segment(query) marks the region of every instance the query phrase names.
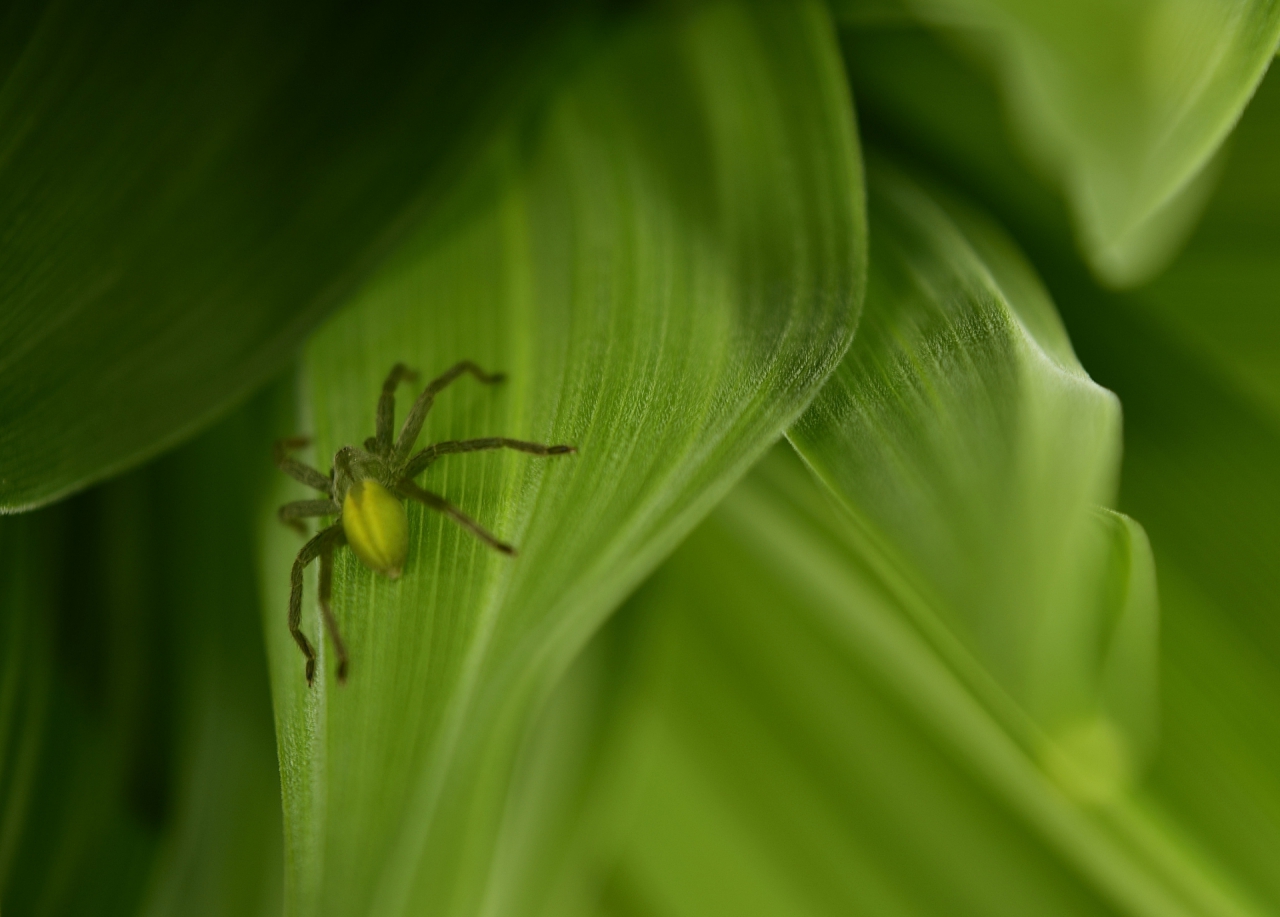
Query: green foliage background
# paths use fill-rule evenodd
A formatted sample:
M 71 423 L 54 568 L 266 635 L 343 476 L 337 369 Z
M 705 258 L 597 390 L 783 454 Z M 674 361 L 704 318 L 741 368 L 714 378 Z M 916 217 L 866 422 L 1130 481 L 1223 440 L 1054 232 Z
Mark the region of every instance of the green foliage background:
M 1280 84 L 1266 74 L 1280 35 L 1280 4 L 1259 0 L 1034 3 L 1023 0 L 714 0 L 626 5 L 584 2 L 447 7 L 17 3 L 0 20 L 0 690 L 0 914 L 380 915 L 1280 914 L 1280 573 L 1280 324 Z M 325 640 L 312 689 L 283 620 L 297 535 L 275 520 L 276 505 L 310 495 L 270 465 L 272 439 L 305 432 L 314 464 L 370 435 L 380 380 L 400 360 L 431 376 L 464 357 L 509 374 L 496 390 L 460 380 L 437 400 L 422 442 L 493 434 L 578 445 L 578 455 L 546 461 L 504 452 L 444 458 L 425 481 L 521 550 L 510 560 L 415 507 L 405 577 L 382 580 L 343 551 L 335 568 L 334 608 L 353 658 L 350 683 L 338 686 Z M 308 572 L 304 629 L 321 636 L 314 570 Z

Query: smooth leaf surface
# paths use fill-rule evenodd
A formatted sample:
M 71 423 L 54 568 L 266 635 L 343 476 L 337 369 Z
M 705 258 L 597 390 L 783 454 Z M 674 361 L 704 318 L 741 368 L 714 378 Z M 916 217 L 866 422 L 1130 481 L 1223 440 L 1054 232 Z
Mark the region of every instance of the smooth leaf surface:
M 984 223 L 950 203 L 945 210 L 891 171 L 869 170 L 871 266 L 863 328 L 841 366 L 792 434 L 834 492 L 826 494 L 792 461 L 770 458 L 739 487 L 630 604 L 630 613 L 658 618 L 662 638 L 628 642 L 659 669 L 647 714 L 628 718 L 647 739 L 631 757 L 649 760 L 639 799 L 597 778 L 598 809 L 627 808 L 630 826 L 569 855 L 566 870 L 595 895 L 580 913 L 1005 913 L 1264 914 L 1251 888 L 1202 845 L 1211 840 L 1136 772 L 1121 774 L 1125 746 L 1150 751 L 1155 649 L 1153 568 L 1141 528 L 1115 513 L 1095 511 L 1100 463 L 1114 460 L 1114 400 L 1085 377 L 1033 276 Z M 1077 589 L 1048 569 L 1041 553 L 1073 568 Z M 1100 428 L 1103 447 L 1090 453 L 1083 431 Z M 1186 776 L 1177 753 L 1159 760 Z M 1035 592 L 1036 584 L 1053 583 L 1058 595 Z
M 242 412 L 168 458 L 47 510 L 2 522 L 4 594 L 0 606 L 6 662 L 0 696 L 0 906 L 15 914 L 279 914 L 282 890 L 281 825 L 269 698 L 259 632 L 249 515 L 263 474 L 254 445 L 263 437 L 262 411 Z
M 346 297 L 424 208 L 429 210 L 510 111 L 526 104 L 573 58 L 591 19 L 571 0 L 552 4 L 481 3 L 445 8 L 282 3 L 100 4 L 87 8 L 45 3 L 12 3 L 0 17 L 0 222 L 4 227 L 0 266 L 0 513 L 33 508 L 136 463 L 192 433 L 291 360 L 306 333 Z
M 160 731 L 154 727 L 164 693 L 155 692 L 162 664 L 156 591 L 150 579 L 146 487 L 136 473 L 32 519 L 5 519 L 7 580 L 19 585 L 3 608 L 9 648 L 22 663 L 5 669 L 9 698 L 17 701 L 6 757 L 5 844 L 0 902 L 6 913 L 115 915 L 129 912 L 139 899 L 157 843 L 155 824 L 164 803 L 165 787 L 154 766 L 165 755 Z
M 1220 184 L 1206 210 L 1203 222 L 1175 263 L 1158 280 L 1136 292 L 1137 301 L 1153 319 L 1175 334 L 1186 348 L 1211 364 L 1218 375 L 1261 405 L 1274 419 L 1280 416 L 1280 323 L 1275 306 L 1275 292 L 1280 283 L 1280 182 L 1274 162 L 1280 139 L 1280 73 L 1265 79 L 1232 137 Z
M 238 914 L 267 917 L 283 912 L 283 851 L 279 785 L 265 653 L 262 648 L 253 540 L 254 516 L 267 480 L 258 449 L 283 386 L 278 384 L 196 440 L 148 469 L 156 509 L 153 524 L 158 534 L 183 533 L 181 538 L 165 538 L 154 577 L 164 590 L 163 609 L 172 620 L 173 731 L 169 781 L 170 802 L 144 893 L 134 912 L 147 917 Z
M 1151 808 L 1184 828 L 1186 846 L 1193 845 L 1266 913 L 1280 913 L 1280 884 L 1274 867 L 1274 852 L 1280 844 L 1280 735 L 1275 712 L 1280 709 L 1280 639 L 1276 600 L 1280 587 L 1273 558 L 1280 547 L 1280 490 L 1274 473 L 1280 452 L 1273 416 L 1223 372 L 1208 340 L 1198 349 L 1157 321 L 1139 292 L 1110 300 L 1094 289 L 1064 287 L 1064 311 L 1069 307 L 1083 358 L 1123 397 L 1126 408 L 1126 452 L 1121 507 L 1140 516 L 1148 527 L 1161 578 L 1161 750 L 1152 767 L 1148 784 Z
M 941 639 L 958 639 L 965 653 L 1050 736 L 1066 737 L 1083 728 L 1121 729 L 1129 749 L 1120 755 L 1140 757 L 1154 730 L 1154 665 L 1122 665 L 1121 684 L 1107 683 L 1110 655 L 1154 657 L 1154 593 L 1127 609 L 1129 558 L 1146 554 L 1145 542 L 1100 508 L 1112 502 L 1119 457 L 1119 404 L 1081 370 L 1047 295 L 1007 241 L 974 215 L 952 204 L 951 214 L 887 167 L 872 178 L 873 259 L 869 295 L 873 304 L 851 353 L 792 434 L 798 449 L 846 504 L 866 536 L 865 553 L 919 605 L 923 626 L 942 625 Z M 1119 553 L 1118 581 L 1108 586 L 1108 556 Z M 1149 698 L 1134 707 L 1109 692 Z M 1129 625 L 1125 612 L 1151 621 Z
M 1280 6 L 1268 0 L 1235 3 L 1228 0 L 1138 0 L 1049 4 L 1016 0 L 922 0 L 908 4 L 924 19 L 936 21 L 971 46 L 999 72 L 1008 115 L 1024 148 L 1055 180 L 1069 200 L 1080 243 L 1096 273 L 1112 285 L 1130 285 L 1146 280 L 1166 266 L 1193 228 L 1216 178 L 1215 156 L 1272 60 L 1280 34 Z
M 596 905 L 583 913 L 801 915 L 867 914 L 1062 915 L 1117 913 L 1042 830 L 1049 823 L 1064 835 L 1089 829 L 930 646 L 853 549 L 848 525 L 796 458 L 779 452 L 753 471 L 625 609 L 653 634 L 631 645 L 654 673 L 632 719 L 647 737 L 645 763 L 631 817 L 611 845 L 616 850 Z M 608 782 L 598 782 L 601 808 L 617 802 Z
M 1148 528 L 1161 579 L 1160 746 L 1144 786 L 1145 803 L 1166 826 L 1181 825 L 1178 847 L 1191 848 L 1264 914 L 1280 910 L 1272 852 L 1280 845 L 1280 789 L 1271 775 L 1280 773 L 1280 752 L 1273 723 L 1277 702 L 1276 582 L 1273 574 L 1280 513 L 1273 470 L 1280 452 L 1269 407 L 1267 349 L 1273 342 L 1266 290 L 1273 145 L 1269 144 L 1274 74 L 1265 79 L 1232 141 L 1221 184 L 1199 230 L 1164 279 L 1125 295 L 1101 288 L 1074 252 L 1067 217 L 1002 138 L 996 93 L 941 44 L 916 30 L 890 33 L 847 33 L 847 55 L 863 132 L 984 201 L 1034 256 L 1089 373 L 1119 395 L 1125 406 L 1125 459 L 1120 505 Z M 1212 279 L 1202 269 L 1212 259 L 1224 270 Z
M 1003 784 L 1010 801 L 1114 904 L 1139 913 L 1241 913 L 1246 898 L 1207 863 L 1185 853 L 1133 792 L 1156 737 L 1156 635 L 1154 570 L 1141 527 L 1101 508 L 1112 501 L 1119 448 L 1116 400 L 1086 377 L 1033 274 L 989 224 L 952 202 L 941 206 L 891 172 L 873 170 L 869 183 L 873 259 L 862 335 L 792 435 L 795 445 L 837 496 L 852 521 L 853 545 L 870 573 L 1002 731 L 1079 809 L 1047 818 L 1043 799 L 1018 798 L 1016 779 Z
M 300 542 L 264 512 L 263 582 L 285 802 L 288 907 L 297 914 L 473 913 L 480 907 L 513 756 L 531 712 L 596 626 L 802 409 L 850 342 L 860 300 L 864 237 L 859 163 L 848 98 L 830 25 L 819 5 L 717 3 L 639 14 L 620 29 L 534 123 L 496 146 L 478 176 L 309 346 L 301 387 L 300 432 L 315 433 L 317 462 L 326 470 L 335 448 L 372 435 L 377 391 L 391 365 L 402 360 L 429 376 L 466 357 L 510 375 L 502 388 L 482 388 L 465 378 L 439 397 L 422 442 L 496 434 L 577 445 L 579 455 L 548 460 L 497 452 L 444 459 L 422 480 L 521 550 L 514 560 L 494 553 L 440 517 L 410 508 L 410 554 L 400 581 L 378 579 L 343 551 L 334 570 L 334 610 L 352 656 L 350 684 L 338 689 L 326 641 L 318 685 L 307 689 L 301 657 L 285 629 L 289 566 Z M 313 579 L 303 629 L 320 635 Z M 280 501 L 301 490 L 281 486 Z

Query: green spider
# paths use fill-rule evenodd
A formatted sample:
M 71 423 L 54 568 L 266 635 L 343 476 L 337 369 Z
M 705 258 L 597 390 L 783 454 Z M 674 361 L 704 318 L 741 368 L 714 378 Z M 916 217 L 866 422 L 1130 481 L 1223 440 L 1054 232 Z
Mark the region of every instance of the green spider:
M 365 440 L 363 449 L 345 445 L 335 455 L 329 476 L 292 458 L 290 453 L 309 444 L 308 437 L 291 437 L 275 443 L 274 461 L 282 471 L 304 484 L 328 495 L 328 499 L 292 501 L 279 508 L 279 518 L 305 535 L 304 517 L 337 516 L 336 520 L 305 543 L 292 566 L 288 622 L 291 635 L 306 658 L 306 677 L 309 687 L 315 678 L 316 650 L 300 629 L 304 568 L 316 558 L 320 558 L 319 599 L 324 621 L 338 657 L 337 677 L 340 684 L 346 681 L 349 659 L 330 606 L 333 552 L 346 543 L 367 567 L 394 580 L 401 574 L 408 550 L 408 518 L 402 502 L 407 497 L 445 514 L 499 552 L 514 556 L 515 548 L 499 539 L 440 496 L 420 488 L 413 480 L 441 455 L 507 448 L 543 457 L 577 452 L 572 445 L 546 445 L 500 437 L 440 442 L 410 455 L 436 395 L 465 372 L 486 384 L 503 382 L 504 374 L 487 374 L 471 361 L 461 361 L 427 385 L 412 406 L 397 439 L 393 442 L 395 391 L 401 381 L 416 381 L 419 375 L 402 364 L 395 364 L 383 385 L 376 416 L 376 435 Z

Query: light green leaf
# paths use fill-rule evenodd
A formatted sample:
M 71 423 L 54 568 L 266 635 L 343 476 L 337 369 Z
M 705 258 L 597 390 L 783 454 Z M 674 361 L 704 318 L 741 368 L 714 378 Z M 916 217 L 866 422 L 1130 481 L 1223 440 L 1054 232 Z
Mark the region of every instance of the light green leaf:
M 1097 843 L 1085 821 L 974 698 L 850 547 L 848 525 L 793 456 L 772 455 L 738 487 L 624 611 L 655 633 L 632 645 L 654 674 L 632 722 L 647 730 L 646 764 L 626 826 L 612 844 L 616 856 L 602 884 L 607 905 L 589 912 L 653 915 L 741 914 L 746 915 L 1075 915 L 1113 912 L 1061 848 Z M 597 782 L 601 808 L 617 802 L 608 782 Z
M 1244 897 L 1176 843 L 1133 792 L 1156 738 L 1154 573 L 1145 537 L 1137 525 L 1099 507 L 1111 502 L 1118 461 L 1118 407 L 1113 397 L 1092 383 L 1076 362 L 1050 304 L 1025 264 L 986 222 L 952 202 L 940 205 L 891 171 L 876 168 L 869 181 L 873 254 L 864 329 L 840 368 L 793 432 L 793 442 L 839 499 L 852 524 L 848 538 L 871 583 L 887 595 L 1010 743 L 1076 805 L 1060 810 L 1053 793 L 1021 795 L 1018 779 L 990 774 L 1010 802 L 1111 901 L 1137 912 L 1238 913 Z M 995 768 L 996 750 L 974 731 L 969 754 Z
M 422 481 L 521 550 L 514 560 L 491 551 L 442 517 L 410 508 L 410 555 L 400 581 L 380 579 L 342 551 L 334 573 L 334 610 L 352 656 L 350 681 L 339 689 L 309 579 L 304 628 L 321 647 L 322 677 L 308 690 L 301 657 L 285 629 L 289 567 L 301 542 L 264 512 L 263 583 L 285 805 L 288 907 L 296 914 L 474 913 L 481 906 L 513 756 L 530 714 L 605 615 L 653 567 L 797 415 L 847 348 L 860 303 L 864 237 L 858 153 L 837 48 L 821 5 L 713 3 L 635 14 L 532 124 L 495 145 L 471 182 L 308 347 L 297 431 L 316 435 L 316 460 L 326 471 L 336 448 L 371 436 L 378 388 L 393 363 L 403 361 L 429 377 L 465 357 L 510 376 L 500 389 L 463 379 L 439 397 L 421 442 L 496 434 L 577 445 L 579 455 L 545 460 L 503 452 L 447 458 Z M 280 501 L 301 491 L 281 486 Z
M 648 774 L 638 792 L 595 777 L 597 810 L 626 805 L 631 826 L 598 843 L 614 864 L 602 879 L 591 854 L 569 853 L 563 868 L 601 899 L 588 913 L 672 914 L 1119 913 L 1150 915 L 1261 915 L 1254 891 L 1222 863 L 1137 769 L 1152 747 L 1155 634 L 1154 572 L 1142 528 L 1095 503 L 1107 498 L 1117 456 L 1115 401 L 1085 377 L 1033 276 L 989 225 L 950 202 L 943 207 L 881 164 L 869 170 L 871 261 L 864 329 L 792 436 L 829 487 L 826 493 L 794 462 L 775 456 L 753 471 L 631 604 L 630 613 L 658 618 L 662 638 L 631 642 L 658 670 L 646 713 L 629 718 L 647 737 Z
M 1223 178 L 1196 234 L 1168 272 L 1152 285 L 1122 294 L 1100 288 L 1074 253 L 1065 215 L 1026 172 L 1014 149 L 1000 142 L 996 96 L 936 41 L 917 31 L 846 33 L 849 61 L 862 129 L 934 168 L 996 212 L 1036 258 L 1089 372 L 1119 395 L 1125 407 L 1125 466 L 1120 507 L 1142 520 L 1151 537 L 1161 581 L 1160 745 L 1143 785 L 1150 807 L 1181 827 L 1185 843 L 1213 862 L 1213 868 L 1271 912 L 1280 910 L 1280 887 L 1272 853 L 1280 847 L 1280 749 L 1274 712 L 1280 709 L 1278 610 L 1280 584 L 1272 558 L 1280 548 L 1280 442 L 1275 431 L 1273 287 L 1267 280 L 1275 249 L 1277 75 L 1267 76 L 1233 136 Z
M 1280 34 L 1280 6 L 1266 0 L 1092 0 L 1070 3 L 1045 3 L 1034 0 L 917 0 L 912 5 L 926 19 L 941 15 L 949 26 L 961 19 L 982 33 L 976 43 L 1000 73 L 1006 105 L 1017 134 L 1036 161 L 1054 177 L 1069 200 L 1081 244 L 1094 270 L 1111 285 L 1130 285 L 1149 278 L 1166 265 L 1189 234 L 1214 184 L 1215 156 L 1272 60 Z M 971 31 L 962 41 L 975 42 Z
M 346 297 L 424 209 L 431 209 L 509 112 L 540 96 L 551 78 L 573 61 L 592 20 L 577 2 L 378 6 L 319 3 L 300 10 L 287 4 L 204 0 L 177 8 L 165 3 L 26 4 L 3 13 L 0 61 L 0 277 L 0 513 L 31 509 L 129 467 L 186 437 L 257 387 L 293 357 L 305 334 Z
M 1070 736 L 1102 719 L 1115 726 L 1123 718 L 1127 758 L 1149 745 L 1154 709 L 1109 712 L 1111 692 L 1153 698 L 1154 669 L 1148 664 L 1126 671 L 1133 685 L 1113 684 L 1106 677 L 1111 653 L 1144 655 L 1124 642 L 1132 635 L 1154 652 L 1154 628 L 1127 624 L 1126 610 L 1140 618 L 1153 613 L 1153 598 L 1127 606 L 1129 563 L 1122 562 L 1109 594 L 1104 585 L 1114 526 L 1129 529 L 1098 509 L 1112 501 L 1119 456 L 1119 407 L 1114 397 L 1091 382 L 1076 360 L 1051 304 L 1029 269 L 1001 236 L 975 216 L 953 204 L 950 214 L 890 170 L 879 168 L 872 183 L 875 245 L 869 295 L 873 303 L 853 350 L 792 434 L 796 446 L 854 514 L 867 542 L 861 551 L 917 607 L 922 626 L 936 628 L 939 641 L 959 640 L 958 653 L 979 663 L 978 680 L 989 677 L 1051 736 Z M 1119 555 L 1129 557 L 1131 540 L 1120 533 Z
M 1280 912 L 1280 876 L 1274 868 L 1274 851 L 1280 848 L 1280 641 L 1280 570 L 1273 561 L 1280 549 L 1280 437 L 1272 414 L 1223 374 L 1206 341 L 1199 349 L 1154 321 L 1141 291 L 1109 301 L 1098 292 L 1082 291 L 1073 306 L 1094 366 L 1124 398 L 1126 413 L 1126 463 L 1121 505 L 1142 519 L 1150 534 L 1161 580 L 1161 745 L 1147 784 L 1153 807 L 1181 826 L 1188 845 L 1212 857 L 1216 870 L 1250 893 L 1265 914 Z

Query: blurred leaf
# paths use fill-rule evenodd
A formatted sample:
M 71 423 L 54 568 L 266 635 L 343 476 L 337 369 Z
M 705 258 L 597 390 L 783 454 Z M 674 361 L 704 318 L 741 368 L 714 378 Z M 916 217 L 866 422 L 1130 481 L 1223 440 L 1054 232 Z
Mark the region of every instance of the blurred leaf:
M 1228 382 L 1261 405 L 1271 414 L 1273 424 L 1280 420 L 1280 318 L 1275 297 L 1280 282 L 1280 174 L 1275 166 L 1276 149 L 1280 149 L 1280 73 L 1265 79 L 1232 137 L 1221 182 L 1206 210 L 1204 220 L 1183 253 L 1165 274 L 1138 292 L 1136 300 Z
M 997 100 L 987 86 L 936 41 L 916 31 L 846 33 L 846 55 L 865 133 L 979 198 L 1015 230 L 1054 295 L 1082 360 L 1094 378 L 1119 394 L 1125 406 L 1125 456 L 1121 507 L 1144 520 L 1161 577 L 1161 742 L 1144 787 L 1145 801 L 1177 843 L 1269 911 L 1280 911 L 1280 891 L 1272 853 L 1280 847 L 1280 729 L 1272 725 L 1280 703 L 1277 566 L 1271 560 L 1280 547 L 1280 496 L 1274 472 L 1280 457 L 1269 388 L 1272 313 L 1265 283 L 1272 243 L 1274 74 L 1264 81 L 1234 136 L 1221 183 L 1195 236 L 1164 278 L 1124 295 L 1100 288 L 1073 252 L 1066 217 L 1001 138 Z M 1212 277 L 1205 266 L 1212 260 L 1220 267 Z
M 1048 299 L 1006 241 L 972 213 L 948 202 L 941 208 L 903 181 L 878 169 L 870 172 L 872 256 L 864 330 L 838 371 L 793 432 L 794 443 L 850 513 L 852 544 L 871 582 L 886 593 L 1010 741 L 1080 807 L 1061 811 L 1039 792 L 1028 796 L 1012 776 L 993 778 L 1010 804 L 1113 903 L 1137 913 L 1246 913 L 1248 894 L 1217 874 L 1212 861 L 1183 848 L 1134 781 L 1155 740 L 1155 593 L 1150 553 L 1140 527 L 1097 507 L 1110 501 L 1118 455 L 1116 402 L 1080 370 Z M 973 732 L 967 754 L 981 768 L 994 767 L 996 750 Z
M 0 512 L 33 508 L 130 466 L 192 433 L 287 363 L 306 333 L 355 286 L 425 208 L 430 211 L 506 113 L 538 95 L 587 24 L 575 0 L 544 5 L 495 2 L 445 7 L 343 4 L 161 3 L 78 5 L 27 2 L 9 5 L 0 17 L 0 221 L 5 227 L 0 277 Z
M 952 203 L 948 213 L 885 166 L 871 171 L 874 244 L 867 319 L 849 355 L 793 432 L 793 442 L 854 515 L 865 542 L 860 550 L 944 646 L 958 638 L 956 665 L 977 664 L 975 690 L 988 677 L 1060 745 L 1085 730 L 1118 730 L 1115 770 L 1107 779 L 1120 780 L 1148 747 L 1154 732 L 1155 586 L 1143 586 L 1135 604 L 1130 582 L 1153 580 L 1141 530 L 1099 508 L 1111 503 L 1119 457 L 1119 404 L 1083 373 L 1044 289 L 1007 241 L 980 218 Z
M 1217 360 L 1155 321 L 1141 292 L 1109 300 L 1097 289 L 1063 286 L 1064 310 L 1069 306 L 1082 356 L 1123 396 L 1126 409 L 1126 456 L 1121 505 L 1147 524 L 1162 580 L 1162 740 L 1147 786 L 1153 808 L 1184 835 L 1183 843 L 1214 863 L 1216 870 L 1250 893 L 1266 913 L 1280 912 L 1280 878 L 1275 869 L 1275 850 L 1280 849 L 1280 775 L 1280 572 L 1273 560 L 1280 549 L 1280 484 L 1274 472 L 1280 460 L 1280 439 L 1272 417 L 1221 373 Z
M 48 564 L 39 535 L 30 521 L 4 520 L 0 522 L 0 592 L 0 641 L 3 663 L 0 667 L 0 906 L 8 902 L 14 867 L 27 824 L 46 725 L 51 688 L 48 578 L 40 576 Z
M 6 629 L 15 639 L 24 663 L 14 671 L 19 698 L 26 694 L 28 713 L 21 726 L 9 791 L 17 818 L 8 824 L 0 901 L 5 914 L 117 914 L 131 912 L 144 883 L 166 797 L 163 780 L 155 780 L 154 762 L 164 758 L 163 735 L 154 728 L 167 695 L 156 689 L 163 676 L 163 625 L 149 573 L 148 495 L 140 475 L 133 474 L 67 504 L 26 519 L 3 519 L 7 533 L 4 563 L 14 565 L 10 578 L 20 583 L 18 601 L 3 607 Z
M 0 697 L 0 902 L 6 914 L 267 914 L 280 912 L 282 868 L 279 796 L 264 656 L 260 646 L 249 517 L 264 475 L 253 448 L 265 434 L 243 411 L 174 456 L 41 512 L 0 523 L 6 581 L 2 620 L 6 663 Z
M 1273 56 L 1280 34 L 1280 7 L 1265 0 L 1143 0 L 1040 3 L 1023 0 L 917 0 L 910 5 L 923 17 L 950 28 L 965 26 L 952 36 L 991 62 L 999 72 L 1008 114 L 1025 148 L 1056 181 L 1069 199 L 1082 247 L 1095 271 L 1110 284 L 1129 285 L 1145 280 L 1164 268 L 1190 233 L 1216 178 L 1213 157 L 1244 109 Z
M 383 581 L 341 551 L 334 575 L 334 607 L 352 657 L 350 684 L 340 691 L 331 680 L 332 662 L 322 654 L 324 677 L 308 691 L 301 657 L 285 629 L 289 567 L 301 543 L 265 512 L 264 591 L 285 805 L 288 908 L 295 913 L 473 913 L 481 904 L 513 755 L 531 713 L 596 626 L 798 414 L 849 344 L 860 299 L 864 240 L 859 167 L 850 106 L 830 25 L 817 5 L 716 3 L 638 15 L 621 29 L 535 123 L 493 148 L 479 178 L 312 342 L 305 366 L 301 431 L 314 432 L 322 468 L 338 446 L 370 436 L 379 383 L 400 360 L 431 376 L 464 357 L 510 374 L 501 390 L 463 380 L 439 399 L 421 441 L 498 434 L 578 445 L 580 455 L 547 461 L 497 452 L 444 460 L 425 482 L 521 549 L 515 560 L 495 554 L 440 517 L 410 509 L 410 554 L 403 579 Z M 304 626 L 316 641 L 321 629 L 311 580 Z M 281 484 L 280 501 L 301 491 Z
M 1064 800 L 949 668 L 851 547 L 849 526 L 796 460 L 778 452 L 739 486 L 623 612 L 644 619 L 656 635 L 635 646 L 656 674 L 651 677 L 646 778 L 597 905 L 588 913 L 644 915 L 843 915 L 847 914 L 1066 915 L 1115 912 L 1064 852 L 1097 842 L 1086 819 Z
M 671 914 L 1122 913 L 1153 915 L 1259 914 L 1255 883 L 1241 880 L 1166 802 L 1158 779 L 1120 782 L 1123 743 L 1150 743 L 1155 636 L 1153 571 L 1141 528 L 1113 513 L 1092 511 L 1105 461 L 1114 461 L 1115 402 L 1083 375 L 1035 278 L 986 224 L 949 201 L 944 209 L 881 165 L 869 169 L 871 259 L 864 327 L 835 375 L 796 428 L 793 438 L 840 498 L 840 513 L 795 462 L 772 456 L 739 486 L 631 604 L 628 614 L 657 619 L 662 638 L 629 643 L 659 669 L 645 714 L 629 718 L 647 737 L 648 774 L 625 827 L 602 845 L 614 851 L 614 870 L 594 882 L 599 898 L 581 913 Z M 565 860 L 586 888 L 601 871 L 590 852 Z M 617 805 L 617 785 L 596 779 L 599 809 Z M 1225 732 L 1212 717 L 1198 727 L 1203 740 Z M 1187 779 L 1180 751 L 1159 760 Z M 1266 785 L 1258 772 L 1239 775 L 1254 792 Z M 1062 710 L 1089 728 L 1062 728 Z M 1199 757 L 1222 753 L 1205 740 Z
M 180 535 L 166 541 L 162 564 L 154 574 L 165 590 L 167 613 L 175 618 L 174 735 L 172 803 L 139 912 L 144 917 L 218 915 L 279 915 L 283 908 L 283 857 L 279 783 L 265 654 L 261 641 L 253 537 L 255 513 L 266 482 L 259 449 L 284 386 L 279 385 L 149 471 L 158 509 L 154 521 L 159 531 Z

